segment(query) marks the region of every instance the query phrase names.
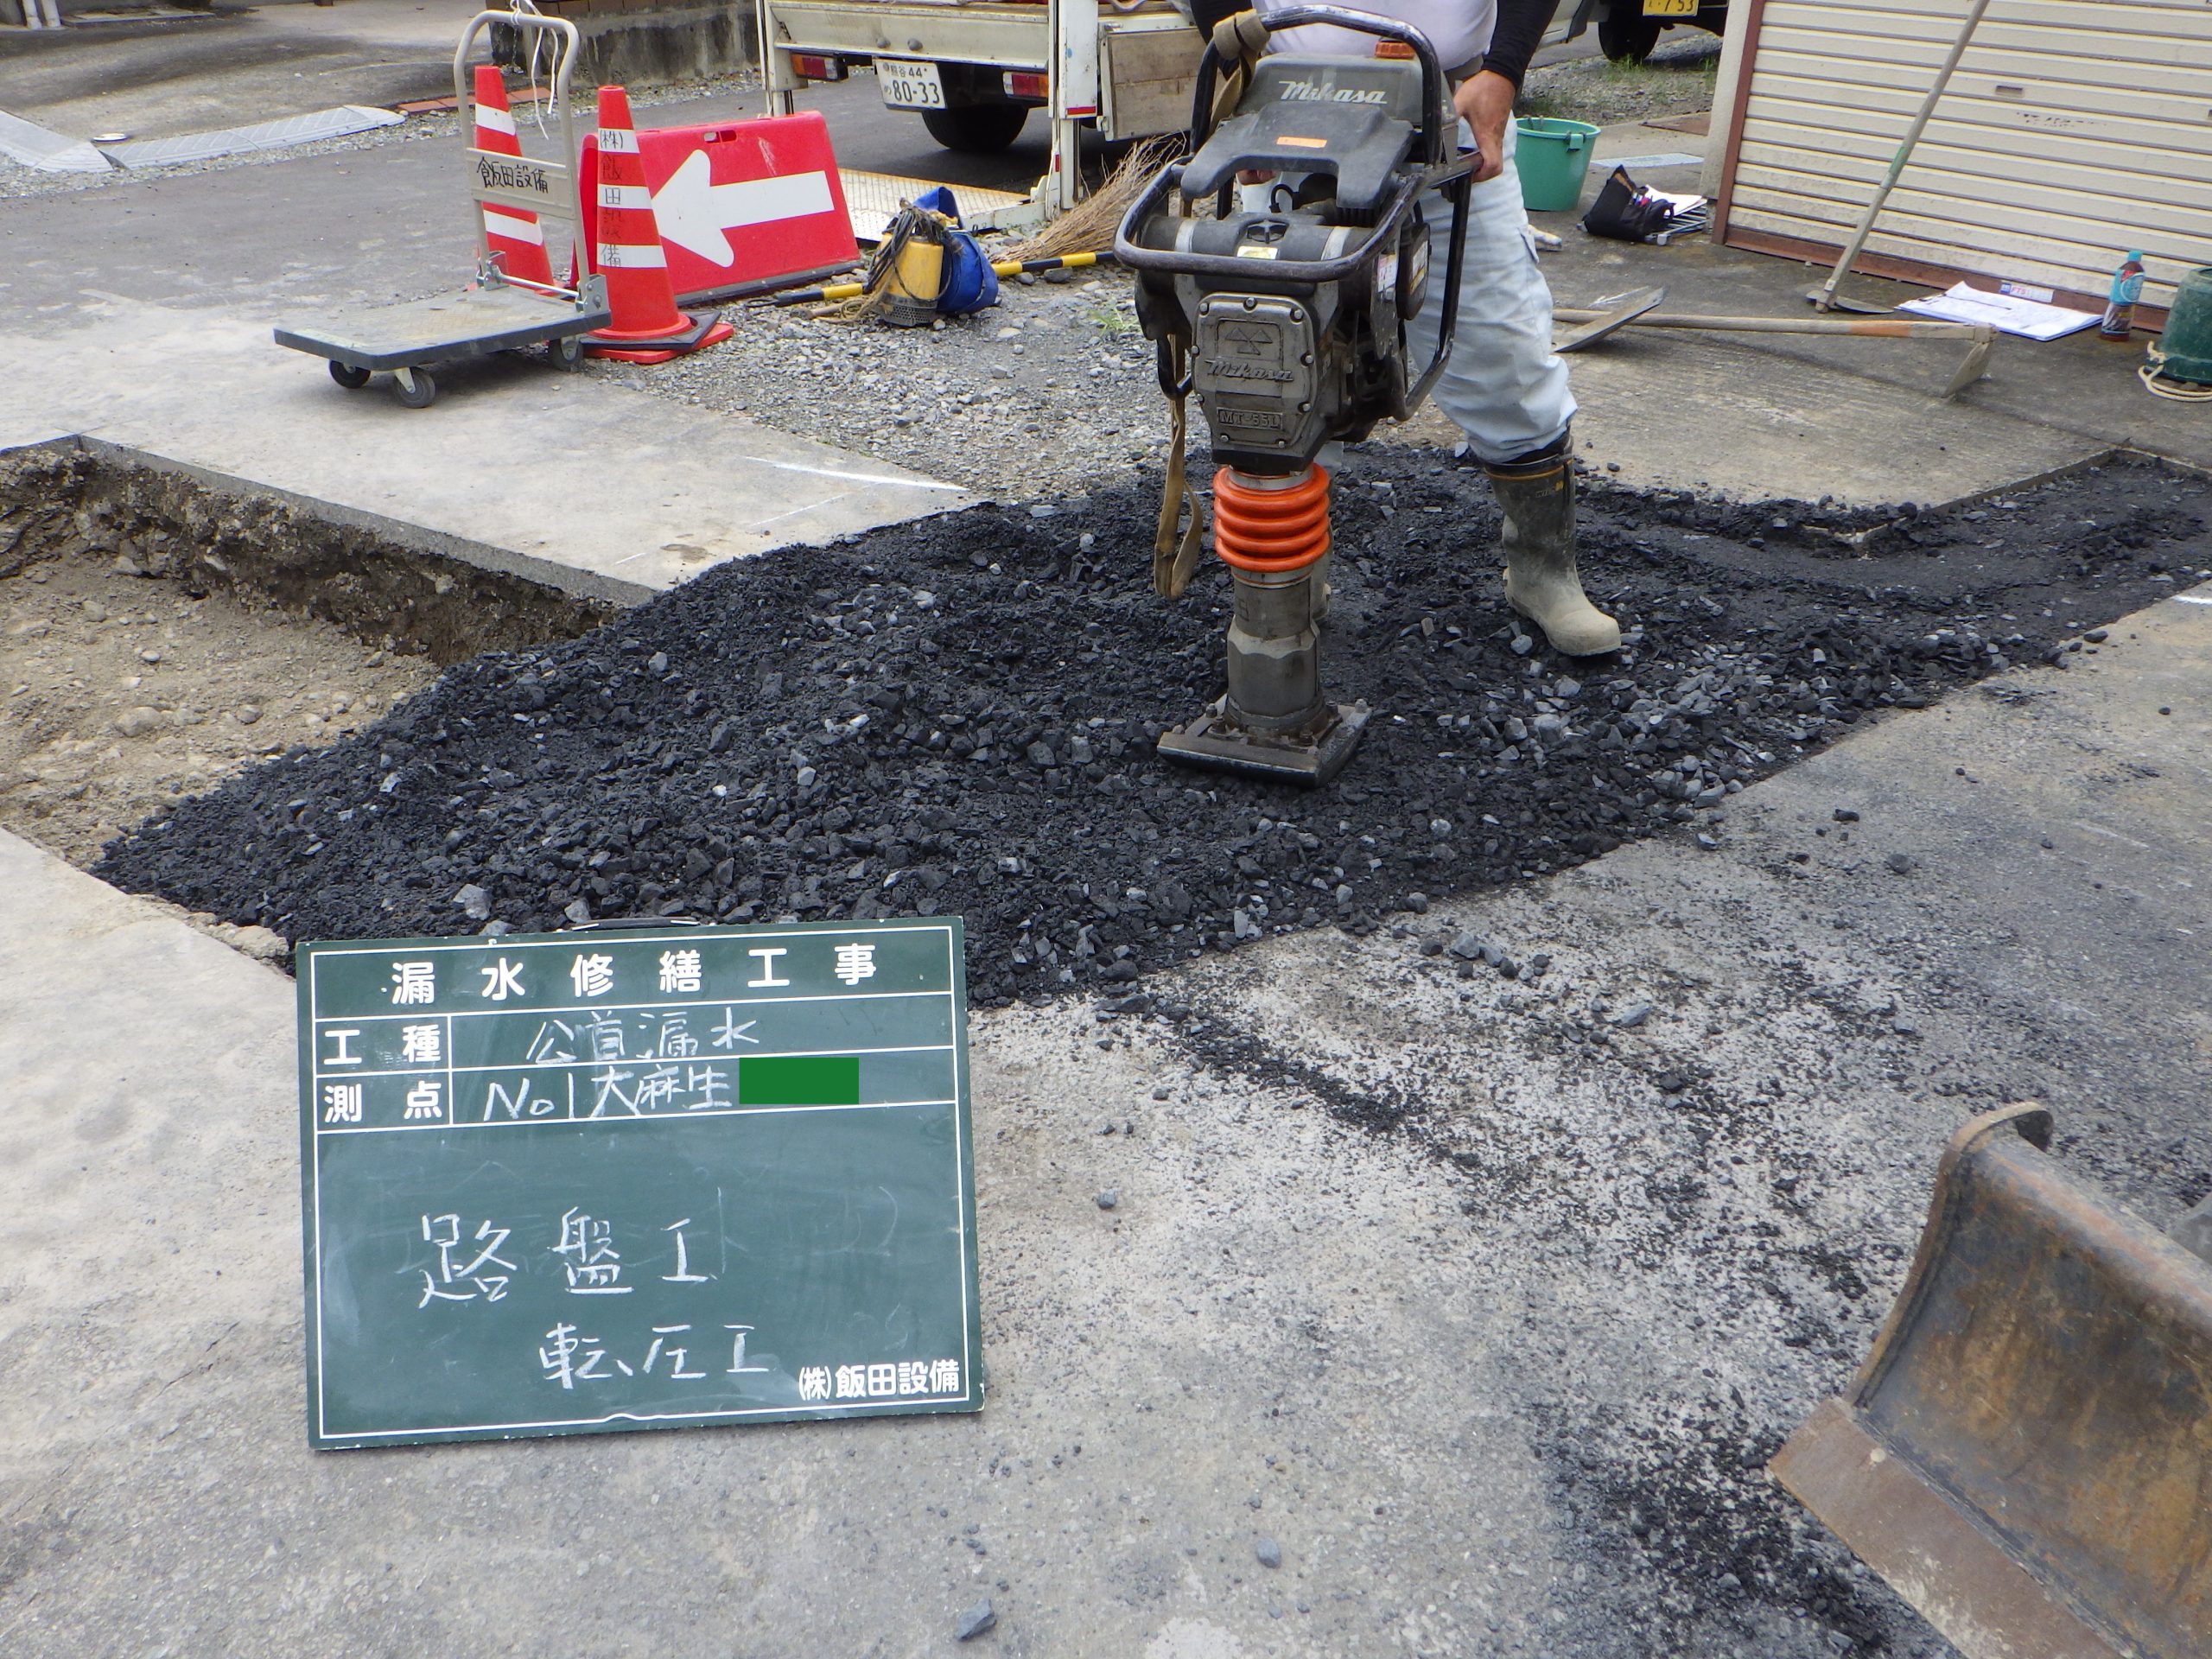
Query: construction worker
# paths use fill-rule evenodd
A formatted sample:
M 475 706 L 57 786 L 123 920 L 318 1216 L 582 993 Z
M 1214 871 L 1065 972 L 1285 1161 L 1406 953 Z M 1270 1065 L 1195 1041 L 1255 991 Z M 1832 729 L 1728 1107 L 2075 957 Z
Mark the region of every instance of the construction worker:
M 1480 153 L 1471 197 L 1459 311 L 1451 355 L 1431 394 L 1436 405 L 1464 431 L 1470 450 L 1484 463 L 1503 513 L 1504 594 L 1514 608 L 1538 626 L 1555 649 L 1570 655 L 1595 655 L 1618 648 L 1618 625 L 1585 596 L 1577 570 L 1570 422 L 1576 408 L 1564 361 L 1551 351 L 1552 305 L 1512 164 L 1515 140 L 1512 106 L 1531 57 L 1556 8 L 1557 0 L 1365 0 L 1351 9 L 1408 24 L 1427 36 L 1453 84 L 1462 144 Z M 1270 42 L 1275 50 L 1368 56 L 1376 50 L 1373 37 L 1322 25 L 1286 29 Z M 1407 325 L 1414 362 L 1426 362 L 1436 346 L 1438 316 L 1432 307 Z M 1425 207 L 1432 229 L 1432 269 L 1441 271 L 1448 257 L 1449 207 L 1432 200 Z M 1208 31 L 1238 8 L 1226 0 L 1192 0 L 1195 22 Z M 1300 0 L 1253 0 L 1262 16 L 1287 10 Z

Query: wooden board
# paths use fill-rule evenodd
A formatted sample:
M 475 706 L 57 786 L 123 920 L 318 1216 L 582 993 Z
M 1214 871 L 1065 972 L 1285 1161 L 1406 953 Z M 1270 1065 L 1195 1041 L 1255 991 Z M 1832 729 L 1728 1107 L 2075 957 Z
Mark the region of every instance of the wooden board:
M 1109 138 L 1133 138 L 1189 130 L 1197 67 L 1205 45 L 1203 38 L 1192 28 L 1157 29 L 1113 29 L 1103 31 L 1102 78 L 1106 86 L 1106 106 L 1101 115 L 1102 130 Z

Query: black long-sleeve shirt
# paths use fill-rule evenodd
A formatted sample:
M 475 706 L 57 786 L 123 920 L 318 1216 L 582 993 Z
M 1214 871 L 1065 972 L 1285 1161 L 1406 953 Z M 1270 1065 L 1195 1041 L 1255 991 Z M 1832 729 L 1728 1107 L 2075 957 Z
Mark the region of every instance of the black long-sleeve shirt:
M 1497 0 L 1497 15 L 1490 47 L 1484 55 L 1484 68 L 1503 75 L 1519 87 L 1525 75 L 1530 60 L 1555 13 L 1560 0 Z

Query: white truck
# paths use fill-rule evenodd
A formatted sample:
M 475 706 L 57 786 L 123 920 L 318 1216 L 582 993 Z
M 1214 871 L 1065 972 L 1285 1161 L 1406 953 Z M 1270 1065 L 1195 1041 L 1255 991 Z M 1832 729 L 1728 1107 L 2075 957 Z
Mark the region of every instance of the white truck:
M 958 151 L 1003 150 L 1020 133 L 1033 110 L 1044 109 L 1052 125 L 1049 169 L 1024 204 L 988 217 L 1003 229 L 1051 218 L 1071 207 L 1082 194 L 1077 162 L 1081 129 L 1091 127 L 1109 139 L 1138 138 L 1187 129 L 1202 38 L 1167 0 L 1135 0 L 1126 8 L 1102 0 L 756 0 L 771 113 L 790 113 L 793 92 L 812 80 L 841 80 L 857 67 L 872 64 L 886 105 L 914 111 L 939 144 Z

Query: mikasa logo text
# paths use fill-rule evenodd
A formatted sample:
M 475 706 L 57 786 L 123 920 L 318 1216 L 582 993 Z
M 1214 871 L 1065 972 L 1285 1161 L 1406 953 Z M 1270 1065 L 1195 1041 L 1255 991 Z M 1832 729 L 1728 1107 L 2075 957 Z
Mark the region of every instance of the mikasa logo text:
M 1281 84 L 1279 101 L 1334 102 L 1381 105 L 1388 102 L 1386 92 L 1379 89 L 1327 88 L 1308 80 L 1288 80 Z

